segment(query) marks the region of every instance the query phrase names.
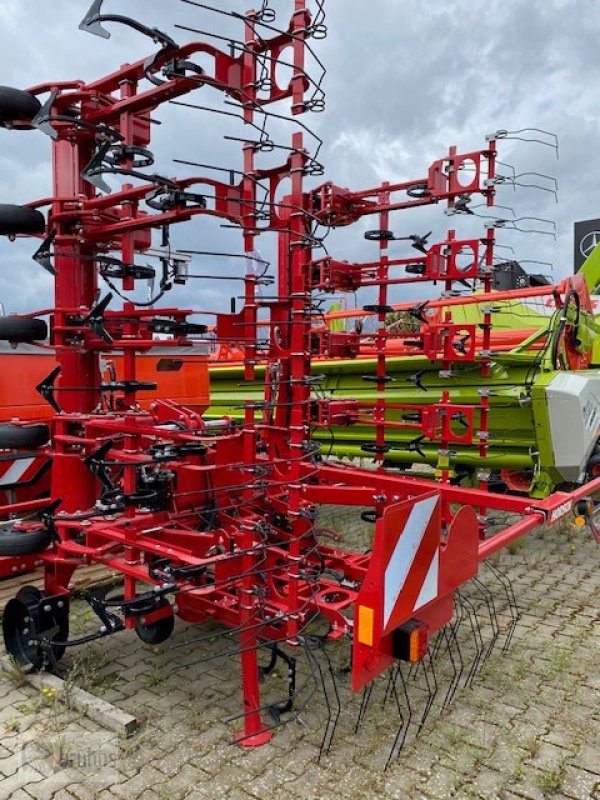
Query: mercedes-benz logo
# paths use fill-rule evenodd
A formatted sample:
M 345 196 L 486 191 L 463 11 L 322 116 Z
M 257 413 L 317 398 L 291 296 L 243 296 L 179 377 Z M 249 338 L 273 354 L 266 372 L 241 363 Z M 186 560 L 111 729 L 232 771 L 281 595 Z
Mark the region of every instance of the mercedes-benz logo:
M 580 253 L 584 258 L 588 258 L 593 251 L 600 242 L 600 231 L 593 231 L 586 234 L 580 241 Z

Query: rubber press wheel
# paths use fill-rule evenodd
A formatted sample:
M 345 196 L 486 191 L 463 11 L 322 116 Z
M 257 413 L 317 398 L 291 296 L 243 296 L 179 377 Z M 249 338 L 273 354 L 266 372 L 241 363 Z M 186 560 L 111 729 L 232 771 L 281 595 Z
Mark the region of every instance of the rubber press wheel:
M 41 109 L 41 103 L 36 97 L 28 92 L 11 87 L 4 86 L 0 86 L 0 125 L 18 129 L 29 129 L 32 127 L 30 123 Z
M 45 635 L 52 642 L 65 642 L 69 637 L 69 607 L 67 598 L 50 598 L 49 594 L 31 586 L 24 586 L 6 605 L 3 618 L 3 633 L 6 650 L 22 668 L 28 671 L 39 671 L 45 664 L 44 652 L 38 639 Z M 53 658 L 57 661 L 64 655 L 65 647 L 57 644 L 53 649 Z
M 0 557 L 11 556 L 22 556 L 40 553 L 46 549 L 51 543 L 51 537 L 47 530 L 43 528 L 28 529 L 22 530 L 14 530 L 14 524 L 4 523 L 0 528 Z
M 14 316 L 4 316 L 0 318 L 0 340 L 18 343 L 25 343 L 45 340 L 48 335 L 48 328 L 46 323 L 43 319 Z
M 21 234 L 25 235 L 44 234 L 46 227 L 46 221 L 44 215 L 38 210 L 23 206 L 8 204 L 0 204 L 0 235 L 16 235 Z
M 136 621 L 135 630 L 137 635 L 144 643 L 154 645 L 159 644 L 167 640 L 173 634 L 175 620 L 173 613 L 147 625 L 143 620 L 140 616 Z M 167 600 L 162 599 L 152 610 L 156 610 L 170 605 Z
M 41 447 L 47 443 L 50 437 L 50 431 L 48 426 L 44 424 L 20 425 L 6 424 L 0 424 L 0 449 L 35 449 Z

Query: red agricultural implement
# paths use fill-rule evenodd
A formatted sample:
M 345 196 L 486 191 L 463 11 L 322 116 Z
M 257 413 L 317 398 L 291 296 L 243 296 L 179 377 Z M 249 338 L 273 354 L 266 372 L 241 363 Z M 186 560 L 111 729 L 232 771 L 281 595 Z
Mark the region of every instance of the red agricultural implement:
M 480 239 L 461 240 L 453 234 L 429 257 L 390 259 L 393 212 L 436 204 L 458 215 L 472 197 L 492 208 L 496 191 L 497 137 L 490 137 L 482 150 L 462 152 L 452 148 L 415 180 L 351 192 L 330 182 L 309 189 L 306 181 L 324 170 L 307 147 L 308 132 L 301 115 L 323 109 L 322 77 L 311 78 L 311 63 L 321 70 L 314 43 L 326 34 L 322 1 L 294 0 L 292 19 L 281 26 L 268 0 L 257 11 L 241 14 L 186 0 L 186 7 L 239 24 L 239 36 L 223 49 L 219 30 L 181 46 L 161 31 L 103 10 L 103 0 L 95 0 L 80 28 L 108 38 L 107 26 L 121 23 L 154 40 L 158 50 L 95 81 L 49 82 L 26 91 L 0 90 L 0 120 L 6 129 L 37 128 L 52 138 L 53 195 L 24 207 L 0 205 L 0 234 L 42 238 L 35 259 L 55 276 L 55 306 L 16 319 L 5 340 L 34 343 L 46 339 L 46 316 L 58 366 L 36 388 L 52 410 L 50 442 L 44 450 L 52 460 L 50 497 L 2 507 L 1 514 L 12 521 L 0 534 L 16 546 L 33 539 L 45 578 L 45 592 L 26 587 L 7 605 L 3 621 L 6 650 L 27 669 L 54 668 L 66 649 L 133 629 L 144 642 L 159 643 L 171 636 L 175 615 L 189 623 L 214 622 L 238 643 L 242 679 L 241 744 L 254 747 L 270 740 L 274 728 L 297 714 L 296 661 L 303 652 L 330 703 L 317 653 L 327 659 L 328 643 L 345 638 L 352 647 L 351 684 L 356 692 L 369 686 L 386 671 L 394 693 L 402 662 L 426 664 L 443 640 L 456 647 L 456 593 L 491 554 L 538 526 L 577 512 L 590 517 L 600 478 L 575 479 L 543 499 L 489 492 L 485 475 L 470 489 L 453 483 L 449 463 L 456 436 L 452 420 L 465 420 L 460 433 L 487 458 L 492 309 L 479 327 L 453 323 L 450 309 L 434 324 L 424 320 L 419 347 L 448 383 L 432 413 L 415 417 L 418 434 L 436 445 L 440 459 L 430 478 L 391 474 L 384 466 L 388 452 L 386 317 L 390 284 L 438 282 L 450 293 L 456 281 L 477 279 L 489 293 L 495 268 L 493 224 Z M 339 331 L 314 344 L 315 321 L 322 314 L 316 297 L 324 282 L 341 290 L 374 285 L 378 299 L 365 309 L 379 320 L 373 343 L 377 370 L 366 379 L 374 388 L 372 470 L 326 459 L 309 434 L 314 420 L 354 413 L 352 403 L 312 397 L 320 378 L 310 371 L 314 352 L 347 359 L 355 334 Z M 197 216 L 240 229 L 246 266 L 242 308 L 208 317 L 206 309 L 160 307 L 117 299 L 157 273 L 161 295 L 188 279 L 171 238 L 177 228 Z M 190 336 L 209 335 L 219 342 L 243 346 L 245 386 L 262 395 L 242 403 L 243 416 L 206 419 L 201 411 L 163 397 L 143 404 L 144 393 L 156 389 L 139 370 L 144 354 L 191 346 Z M 194 99 L 211 93 L 215 113 L 240 119 L 241 167 L 221 172 L 169 178 L 149 170 L 154 158 L 149 146 L 156 113 L 166 103 L 183 102 L 206 115 L 212 110 Z M 69 583 L 74 570 L 88 563 L 104 564 L 123 576 L 117 593 L 88 596 L 101 624 L 96 634 L 69 638 Z M 377 221 L 368 235 L 378 252 L 367 268 L 348 268 L 321 252 L 329 229 L 350 226 L 368 215 Z M 319 506 L 352 506 L 375 531 L 371 550 L 348 552 L 328 543 L 319 519 Z M 572 315 L 584 315 L 590 303 L 585 286 L 574 278 L 556 289 L 556 302 L 563 312 L 561 348 L 577 350 Z M 453 371 L 458 363 L 478 373 L 481 390 L 476 416 L 453 399 Z M 261 702 L 260 679 L 276 680 L 276 663 L 286 664 L 285 701 L 268 705 Z M 275 280 L 257 266 L 256 240 L 276 236 L 278 257 Z M 288 141 L 276 143 L 267 130 L 286 102 L 297 129 Z M 587 461 L 596 446 L 600 407 L 590 400 L 582 458 Z M 487 524 L 489 510 L 511 512 L 518 520 L 492 535 Z M 121 374 L 110 378 L 102 369 L 101 356 L 122 358 Z M 331 714 L 321 748 L 330 747 L 339 711 Z M 473 255 L 468 270 L 456 268 L 456 258 L 467 246 Z M 318 617 L 327 624 L 321 638 L 308 633 Z M 157 270 L 135 263 L 155 252 Z M 407 243 L 422 252 L 424 238 L 410 235 Z M 111 292 L 99 294 L 99 278 L 110 280 Z M 206 325 L 188 319 L 197 312 L 207 316 Z M 258 664 L 262 650 L 271 656 L 267 667 Z M 390 276 L 392 267 L 405 269 L 401 280 Z M 113 192 L 107 180 L 125 181 Z M 280 65 L 290 73 L 282 84 Z

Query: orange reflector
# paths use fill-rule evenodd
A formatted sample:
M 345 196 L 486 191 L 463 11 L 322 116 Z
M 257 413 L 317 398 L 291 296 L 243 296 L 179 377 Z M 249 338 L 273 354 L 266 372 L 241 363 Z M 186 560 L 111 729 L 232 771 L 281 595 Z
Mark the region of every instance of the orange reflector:
M 577 526 L 585 526 L 586 522 L 585 518 L 581 516 L 576 516 L 574 520 L 574 524 Z
M 414 663 L 420 660 L 419 652 L 420 650 L 420 634 L 419 630 L 413 630 L 410 635 L 409 656 L 409 662 Z
M 369 646 L 373 646 L 374 626 L 374 611 L 372 608 L 360 605 L 358 609 L 358 628 L 357 635 L 359 643 Z
M 429 641 L 429 630 L 427 625 L 417 620 L 413 619 L 404 624 L 392 632 L 392 655 L 396 658 L 411 663 L 415 663 L 423 659 L 427 653 Z

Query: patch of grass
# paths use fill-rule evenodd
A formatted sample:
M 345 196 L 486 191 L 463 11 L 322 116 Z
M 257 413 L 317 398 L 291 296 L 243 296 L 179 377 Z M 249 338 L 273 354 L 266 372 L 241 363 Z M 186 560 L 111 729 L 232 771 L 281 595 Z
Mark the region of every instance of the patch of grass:
M 549 675 L 552 677 L 556 677 L 568 671 L 571 665 L 572 655 L 570 651 L 566 649 L 557 649 L 553 652 L 549 669 Z
M 2 668 L 2 673 L 17 689 L 27 684 L 27 676 L 22 666 L 18 664 L 12 656 L 8 656 L 8 665 Z
M 155 663 L 149 673 L 144 676 L 144 681 L 149 688 L 157 688 L 164 685 L 167 675 L 165 666 L 157 663 Z
M 117 672 L 106 675 L 100 674 L 108 664 L 108 656 L 99 648 L 92 646 L 78 652 L 71 668 L 65 677 L 67 685 L 75 685 L 93 693 L 99 690 L 107 690 L 113 688 L 119 680 Z
M 565 762 L 561 761 L 556 767 L 548 769 L 539 775 L 537 780 L 539 788 L 546 797 L 556 794 L 561 790 L 565 780 Z
M 525 742 L 524 747 L 533 759 L 539 752 L 540 748 L 540 743 L 537 737 L 533 736 Z
M 43 702 L 41 697 L 37 697 L 30 700 L 30 701 L 18 704 L 16 707 L 18 711 L 25 715 L 30 715 L 38 713 L 41 707 Z
M 18 718 L 13 718 L 4 724 L 4 728 L 7 733 L 20 732 L 21 723 Z
M 522 549 L 524 545 L 524 539 L 522 538 L 511 541 L 508 545 L 507 548 L 508 553 L 513 556 L 518 554 Z

